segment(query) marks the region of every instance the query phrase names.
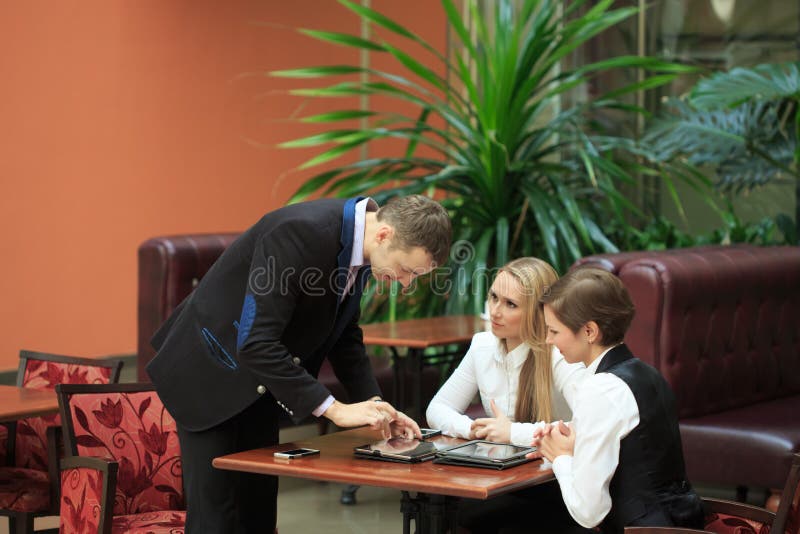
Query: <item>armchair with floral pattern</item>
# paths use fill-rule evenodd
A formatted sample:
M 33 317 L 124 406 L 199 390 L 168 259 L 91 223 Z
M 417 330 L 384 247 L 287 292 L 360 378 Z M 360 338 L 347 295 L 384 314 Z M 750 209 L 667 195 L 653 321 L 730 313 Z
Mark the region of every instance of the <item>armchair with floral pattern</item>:
M 54 515 L 58 513 L 58 462 L 60 448 L 57 433 L 60 429 L 60 420 L 58 414 L 23 419 L 2 425 L 6 432 L 4 463 L 0 468 L 0 515 L 9 517 L 9 532 L 33 532 L 33 519 L 39 516 Z M 52 390 L 61 383 L 104 384 L 118 381 L 122 363 L 119 359 L 97 359 L 80 358 L 21 350 L 16 385 L 20 387 Z
M 65 437 L 66 456 L 93 457 L 95 468 L 87 464 L 64 464 L 61 480 L 61 530 L 62 534 L 79 533 L 103 534 L 132 533 L 175 534 L 184 532 L 185 511 L 179 443 L 174 420 L 166 410 L 151 384 L 120 384 L 100 386 L 78 386 L 66 385 L 57 387 Z M 108 485 L 108 496 L 104 497 L 99 480 Z M 91 522 L 92 518 L 106 517 L 108 513 L 111 520 Z M 98 461 L 109 467 L 97 470 Z

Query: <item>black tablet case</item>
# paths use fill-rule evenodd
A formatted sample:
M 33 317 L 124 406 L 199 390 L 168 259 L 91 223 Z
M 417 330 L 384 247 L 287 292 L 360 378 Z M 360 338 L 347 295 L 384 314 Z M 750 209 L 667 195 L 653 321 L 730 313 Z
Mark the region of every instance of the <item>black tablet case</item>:
M 433 463 L 442 464 L 485 468 L 497 470 L 501 470 L 532 461 L 524 456 L 514 457 L 507 460 L 494 460 L 477 456 L 451 455 L 446 450 L 438 452 Z M 462 445 L 465 446 L 475 443 L 491 443 L 484 440 L 474 440 Z M 530 447 L 526 453 L 535 451 L 536 447 Z M 460 447 L 452 447 L 456 449 Z
M 402 453 L 396 453 L 392 456 L 387 456 L 382 451 L 376 450 L 366 451 L 361 449 L 369 445 L 363 445 L 354 449 L 354 456 L 358 458 L 404 463 L 417 463 L 433 459 L 438 449 L 432 447 L 428 453 L 417 456 L 403 456 Z M 421 441 L 420 444 L 424 444 L 429 442 Z
M 437 456 L 432 463 L 440 464 L 473 467 L 485 468 L 497 470 L 501 470 L 518 465 L 533 461 L 524 457 L 517 458 L 504 462 L 496 462 L 474 458 L 446 456 Z

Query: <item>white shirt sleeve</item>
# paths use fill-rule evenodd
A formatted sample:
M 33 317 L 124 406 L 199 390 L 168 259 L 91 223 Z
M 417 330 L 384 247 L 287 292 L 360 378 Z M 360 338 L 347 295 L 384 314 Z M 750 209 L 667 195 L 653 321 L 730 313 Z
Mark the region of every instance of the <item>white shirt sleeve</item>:
M 515 445 L 528 447 L 532 444 L 534 431 L 538 428 L 544 428 L 547 424 L 541 420 L 540 422 L 532 423 L 512 422 L 510 433 L 510 442 Z
M 440 429 L 446 435 L 464 438 L 468 438 L 473 420 L 464 413 L 478 392 L 478 386 L 474 362 L 477 350 L 474 341 L 459 365 L 431 401 L 426 412 L 427 423 L 431 428 Z
M 563 455 L 554 459 L 553 470 L 561 489 L 563 499 L 571 515 L 578 523 L 587 528 L 595 527 L 605 518 L 611 507 L 609 485 L 619 462 L 620 441 L 639 424 L 639 411 L 634 397 L 628 386 L 616 376 L 609 373 L 599 373 L 584 380 L 574 399 L 572 427 L 576 433 L 576 439 L 573 456 Z

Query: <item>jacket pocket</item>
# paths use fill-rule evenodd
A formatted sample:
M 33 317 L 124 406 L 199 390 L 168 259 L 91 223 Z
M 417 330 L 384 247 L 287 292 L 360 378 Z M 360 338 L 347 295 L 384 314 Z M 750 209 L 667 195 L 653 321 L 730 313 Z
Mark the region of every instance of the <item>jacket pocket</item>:
M 211 331 L 207 328 L 203 327 L 200 332 L 203 338 L 207 354 L 217 363 L 227 370 L 237 370 L 239 366 L 238 362 Z

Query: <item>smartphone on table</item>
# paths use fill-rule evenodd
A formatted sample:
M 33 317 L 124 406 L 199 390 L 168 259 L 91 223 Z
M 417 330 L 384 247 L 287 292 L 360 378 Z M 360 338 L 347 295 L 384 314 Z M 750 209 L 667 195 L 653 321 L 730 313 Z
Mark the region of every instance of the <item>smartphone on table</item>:
M 421 438 L 422 440 L 439 435 L 443 432 L 441 430 L 426 428 L 422 428 L 420 429 L 421 433 Z
M 282 458 L 289 459 L 296 458 L 318 454 L 321 452 L 317 449 L 305 448 L 297 448 L 284 451 L 276 452 L 274 453 L 274 457 L 278 458 Z

